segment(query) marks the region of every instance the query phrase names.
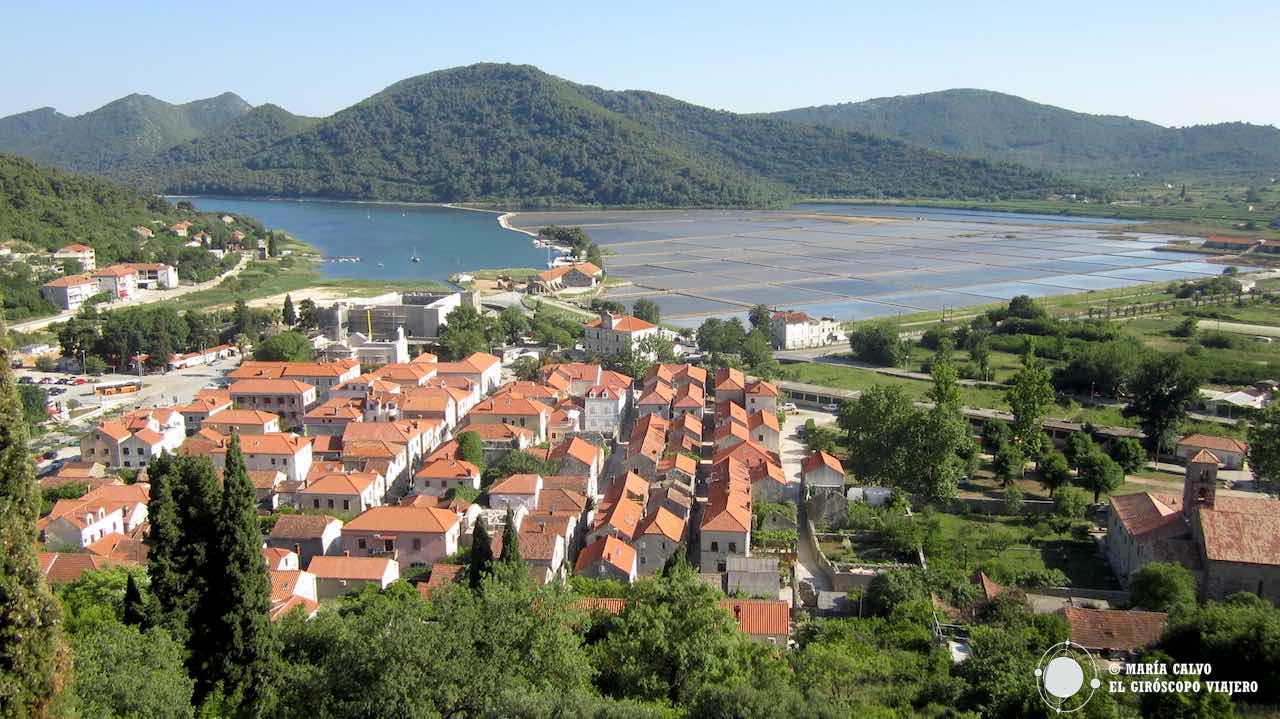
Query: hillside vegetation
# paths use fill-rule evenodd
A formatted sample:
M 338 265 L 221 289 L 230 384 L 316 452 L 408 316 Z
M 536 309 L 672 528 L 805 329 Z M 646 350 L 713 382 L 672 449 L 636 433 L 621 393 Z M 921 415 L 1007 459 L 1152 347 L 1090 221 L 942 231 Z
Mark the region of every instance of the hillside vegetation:
M 807 125 L 875 133 L 949 153 L 1013 162 L 1076 175 L 1123 177 L 1136 174 L 1165 176 L 1169 180 L 1207 178 L 1271 177 L 1280 169 L 1280 128 L 1237 123 L 1172 128 L 1125 117 L 1079 113 L 1001 93 L 971 89 L 957 89 L 925 94 L 874 99 L 865 101 L 794 109 L 770 114 L 766 117 Z
M 91 112 L 75 117 L 66 117 L 47 107 L 0 120 L 0 152 L 10 152 L 73 171 L 103 174 L 148 157 L 160 151 L 223 127 L 250 110 L 250 105 L 231 92 L 215 97 L 179 105 L 168 103 L 146 95 L 132 94 Z
M 411 77 L 325 119 L 298 118 L 273 105 L 256 108 L 218 127 L 146 152 L 122 153 L 89 169 L 154 191 L 391 200 L 497 203 L 515 206 L 582 205 L 609 206 L 765 206 L 785 203 L 799 196 L 845 196 L 971 198 L 1041 197 L 1065 186 L 1043 172 L 1007 164 L 958 158 L 865 134 L 719 112 L 650 93 L 609 91 L 574 84 L 527 66 L 482 64 Z M 58 124 L 57 133 L 72 132 L 66 122 L 35 115 L 9 124 Z M 14 150 L 32 154 L 44 151 L 38 148 Z

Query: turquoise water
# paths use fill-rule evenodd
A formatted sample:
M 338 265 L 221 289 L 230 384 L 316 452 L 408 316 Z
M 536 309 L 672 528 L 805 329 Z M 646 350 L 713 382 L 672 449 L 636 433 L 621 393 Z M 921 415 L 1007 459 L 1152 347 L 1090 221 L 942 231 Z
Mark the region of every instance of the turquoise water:
M 326 256 L 360 256 L 361 262 L 324 262 L 321 268 L 326 276 L 359 279 L 417 279 L 447 281 L 450 275 L 468 269 L 545 266 L 546 252 L 533 247 L 529 236 L 499 227 L 496 213 L 434 207 L 312 201 L 186 197 L 201 211 L 225 211 L 253 216 L 272 229 L 280 229 L 317 248 Z M 416 251 L 422 262 L 413 264 L 409 258 Z

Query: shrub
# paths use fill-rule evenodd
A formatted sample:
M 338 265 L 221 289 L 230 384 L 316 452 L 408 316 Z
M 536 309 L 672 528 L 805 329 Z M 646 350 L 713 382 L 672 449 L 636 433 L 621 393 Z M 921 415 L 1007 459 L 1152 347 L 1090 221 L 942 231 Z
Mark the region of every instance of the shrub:
M 1014 485 L 1007 486 L 1003 493 L 1003 503 L 1004 509 L 1008 514 L 1015 515 L 1021 513 L 1024 503 L 1024 499 L 1023 492 Z
M 1237 346 L 1238 341 L 1236 337 L 1228 333 L 1214 330 L 1202 333 L 1200 337 L 1201 344 L 1205 347 L 1216 349 L 1231 349 Z

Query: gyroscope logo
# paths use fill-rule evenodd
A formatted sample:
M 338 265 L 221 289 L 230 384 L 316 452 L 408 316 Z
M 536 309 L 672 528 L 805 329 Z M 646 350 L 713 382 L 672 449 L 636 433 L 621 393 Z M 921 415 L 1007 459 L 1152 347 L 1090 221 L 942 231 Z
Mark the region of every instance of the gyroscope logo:
M 1043 701 L 1056 713 L 1068 713 L 1080 710 L 1087 704 L 1101 685 L 1094 659 L 1083 646 L 1065 641 L 1051 647 L 1043 654 L 1034 671 L 1038 691 Z

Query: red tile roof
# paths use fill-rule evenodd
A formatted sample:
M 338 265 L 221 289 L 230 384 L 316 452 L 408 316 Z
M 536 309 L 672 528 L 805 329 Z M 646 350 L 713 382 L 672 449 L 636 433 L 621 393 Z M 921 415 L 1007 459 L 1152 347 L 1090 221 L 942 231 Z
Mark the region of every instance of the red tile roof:
M 466 577 L 467 566 L 444 563 L 435 563 L 431 568 L 429 579 L 416 585 L 419 593 L 424 599 L 429 598 L 431 592 L 461 581 Z
M 394 560 L 374 557 L 330 556 L 316 555 L 310 561 L 307 570 L 318 578 L 381 581 L 386 574 L 390 565 L 394 564 Z
M 588 545 L 581 550 L 575 566 L 575 571 L 582 572 L 596 562 L 605 562 L 624 574 L 630 575 L 636 567 L 636 551 L 628 544 L 611 536 L 606 536 Z
M 627 315 L 610 314 L 610 322 L 606 329 L 611 329 L 616 332 L 627 333 L 632 333 L 656 328 L 656 325 L 633 316 Z M 584 325 L 589 328 L 601 328 L 604 324 L 602 318 L 597 318 Z
M 296 515 L 284 514 L 279 517 L 270 534 L 271 538 L 282 539 L 319 539 L 330 524 L 337 521 L 340 526 L 340 521 L 335 518 L 323 515 L 300 514 Z
M 844 470 L 839 460 L 835 457 L 823 451 L 819 451 L 805 459 L 802 463 L 802 473 L 806 474 L 812 471 L 825 467 L 844 475 Z
M 671 512 L 664 507 L 659 507 L 642 520 L 638 533 L 642 535 L 651 534 L 660 535 L 674 542 L 678 542 L 683 539 L 686 526 L 685 520 Z
M 343 527 L 343 531 L 403 532 L 443 534 L 457 525 L 460 520 L 456 513 L 437 507 L 386 506 L 370 508 L 354 518 Z
M 1156 643 L 1162 636 L 1167 614 L 1134 610 L 1105 610 L 1068 607 L 1062 610 L 1068 623 L 1070 640 L 1088 649 L 1104 649 L 1128 651 L 1140 650 Z
M 1200 434 L 1191 434 L 1183 437 L 1177 441 L 1177 445 L 1186 445 L 1191 447 L 1222 451 L 1241 453 L 1247 452 L 1248 444 L 1232 438 Z
M 532 496 L 538 493 L 541 482 L 540 476 L 536 474 L 515 474 L 497 482 L 488 489 L 490 495 L 513 495 Z
M 728 599 L 719 602 L 719 606 L 728 610 L 733 616 L 740 630 L 752 636 L 787 636 L 790 632 L 790 607 L 786 602 L 778 600 L 750 600 Z

